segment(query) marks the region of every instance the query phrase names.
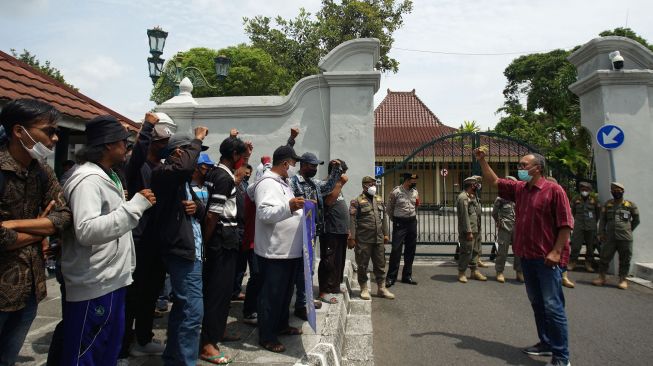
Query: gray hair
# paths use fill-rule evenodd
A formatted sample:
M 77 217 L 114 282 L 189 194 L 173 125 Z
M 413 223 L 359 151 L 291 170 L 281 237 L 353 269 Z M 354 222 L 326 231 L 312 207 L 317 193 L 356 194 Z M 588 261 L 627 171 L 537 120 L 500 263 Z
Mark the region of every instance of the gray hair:
M 534 161 L 535 165 L 539 166 L 541 174 L 544 175 L 546 171 L 546 161 L 545 157 L 540 154 L 536 153 L 532 153 L 528 155 L 532 155 L 534 157 Z

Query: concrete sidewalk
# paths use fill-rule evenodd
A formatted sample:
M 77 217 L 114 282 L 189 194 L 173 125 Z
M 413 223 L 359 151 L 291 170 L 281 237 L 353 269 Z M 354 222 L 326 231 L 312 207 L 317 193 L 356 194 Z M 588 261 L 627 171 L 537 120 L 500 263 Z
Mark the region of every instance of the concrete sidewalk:
M 371 349 L 367 347 L 363 351 L 365 355 L 359 355 L 360 351 L 356 344 L 345 347 L 347 319 L 351 309 L 357 320 L 365 316 L 370 326 L 366 328 L 371 343 L 371 306 L 365 304 L 359 299 L 350 299 L 351 284 L 342 284 L 343 289 L 347 289 L 346 293 L 337 295 L 338 304 L 324 304 L 317 312 L 317 334 L 315 334 L 308 324 L 292 315 L 290 319 L 291 326 L 300 327 L 305 334 L 298 336 L 284 336 L 279 338 L 287 348 L 286 352 L 278 354 L 262 349 L 258 343 L 258 333 L 256 328 L 242 323 L 242 302 L 232 302 L 227 327 L 227 333 L 241 335 L 242 341 L 220 344 L 220 349 L 233 360 L 232 365 L 267 365 L 271 366 L 292 365 L 326 365 L 351 364 L 342 361 L 343 355 L 356 360 L 363 359 L 372 359 Z M 45 365 L 52 334 L 61 317 L 61 301 L 59 285 L 52 277 L 47 281 L 48 297 L 40 303 L 38 312 L 20 354 L 17 365 Z M 155 320 L 154 331 L 156 340 L 166 340 L 167 313 L 164 317 Z M 129 365 L 162 365 L 161 357 L 131 357 Z M 352 277 L 352 268 L 348 261 L 345 273 L 345 282 Z M 317 294 L 317 273 L 314 277 L 314 293 Z M 198 365 L 210 365 L 210 363 L 199 361 Z

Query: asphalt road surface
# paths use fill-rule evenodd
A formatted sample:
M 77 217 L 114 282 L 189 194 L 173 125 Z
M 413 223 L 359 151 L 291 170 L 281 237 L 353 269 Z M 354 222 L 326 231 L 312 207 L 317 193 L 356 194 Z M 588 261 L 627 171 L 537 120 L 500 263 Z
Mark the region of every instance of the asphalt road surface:
M 488 277 L 488 282 L 470 281 L 466 284 L 457 283 L 457 268 L 431 265 L 415 265 L 413 278 L 420 283 L 416 286 L 398 283 L 390 289 L 398 296 L 394 301 L 373 297 L 374 354 L 376 366 L 416 365 L 545 365 L 550 357 L 531 357 L 521 353 L 522 349 L 538 342 L 532 311 L 523 285 L 514 281 L 512 268 L 505 269 L 509 282 L 501 284 L 494 281 L 494 268 L 481 269 Z M 653 291 L 632 283 L 627 291 L 616 289 L 614 277 L 610 278 L 611 286 L 600 288 L 591 285 L 594 274 L 574 272 L 570 276 L 577 284 L 576 289 L 565 289 L 569 329 L 571 360 L 572 365 L 652 365 L 653 361 Z

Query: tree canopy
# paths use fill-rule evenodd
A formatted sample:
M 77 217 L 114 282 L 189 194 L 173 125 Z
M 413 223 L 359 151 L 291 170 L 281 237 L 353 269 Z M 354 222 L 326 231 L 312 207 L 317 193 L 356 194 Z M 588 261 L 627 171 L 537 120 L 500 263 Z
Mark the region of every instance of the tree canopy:
M 10 49 L 12 56 L 21 61 L 26 63 L 35 69 L 49 76 L 71 88 L 78 91 L 78 89 L 73 86 L 74 85 L 67 83 L 62 73 L 58 69 L 51 65 L 51 62 L 47 60 L 43 63 L 33 54 L 24 48 L 22 53 L 18 54 L 15 49 Z
M 293 84 L 287 72 L 275 62 L 271 55 L 261 49 L 243 44 L 219 50 L 204 48 L 195 48 L 179 53 L 173 57 L 178 67 L 188 70 L 184 75 L 192 73 L 190 67 L 199 69 L 211 86 L 204 85 L 200 82 L 195 82 L 193 93 L 194 97 L 227 96 L 269 95 L 286 94 Z M 152 92 L 151 99 L 158 104 L 170 99 L 174 94 L 174 88 L 167 76 L 161 76 L 155 85 Z M 219 55 L 224 55 L 232 59 L 228 77 L 223 81 L 219 81 L 215 69 L 213 59 Z M 174 73 L 173 63 L 167 63 L 164 69 L 169 68 Z M 198 73 L 193 73 L 193 77 L 199 77 Z
M 577 74 L 575 68 L 566 58 L 580 46 L 570 50 L 556 50 L 545 53 L 530 54 L 516 58 L 504 71 L 507 82 L 503 92 L 505 100 L 499 111 L 505 113 L 495 128 L 496 132 L 508 135 L 524 141 L 531 145 L 539 147 L 554 167 L 566 170 L 578 176 L 586 176 L 591 173 L 591 162 L 592 156 L 591 137 L 587 130 L 580 124 L 580 107 L 578 97 L 569 90 L 569 86 L 576 81 Z M 651 49 L 647 41 L 628 28 L 617 28 L 613 30 L 600 33 L 601 36 L 619 35 L 633 39 Z

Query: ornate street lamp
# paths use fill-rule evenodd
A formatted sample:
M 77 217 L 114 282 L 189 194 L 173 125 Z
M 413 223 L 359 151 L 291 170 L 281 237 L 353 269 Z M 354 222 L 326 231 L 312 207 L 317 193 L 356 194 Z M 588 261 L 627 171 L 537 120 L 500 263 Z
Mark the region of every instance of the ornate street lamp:
M 149 41 L 151 57 L 147 58 L 150 77 L 154 85 L 162 76 L 164 81 L 172 85 L 175 91 L 175 95 L 179 95 L 179 84 L 185 76 L 190 79 L 194 86 L 207 86 L 214 89 L 218 86 L 211 85 L 201 71 L 195 67 L 187 67 L 183 68 L 178 65 L 174 57 L 163 64 L 165 60 L 160 57 L 162 55 L 168 33 L 157 27 L 147 30 Z M 229 58 L 223 55 L 219 55 L 214 60 L 217 77 L 219 81 L 223 81 L 227 77 L 231 62 Z

